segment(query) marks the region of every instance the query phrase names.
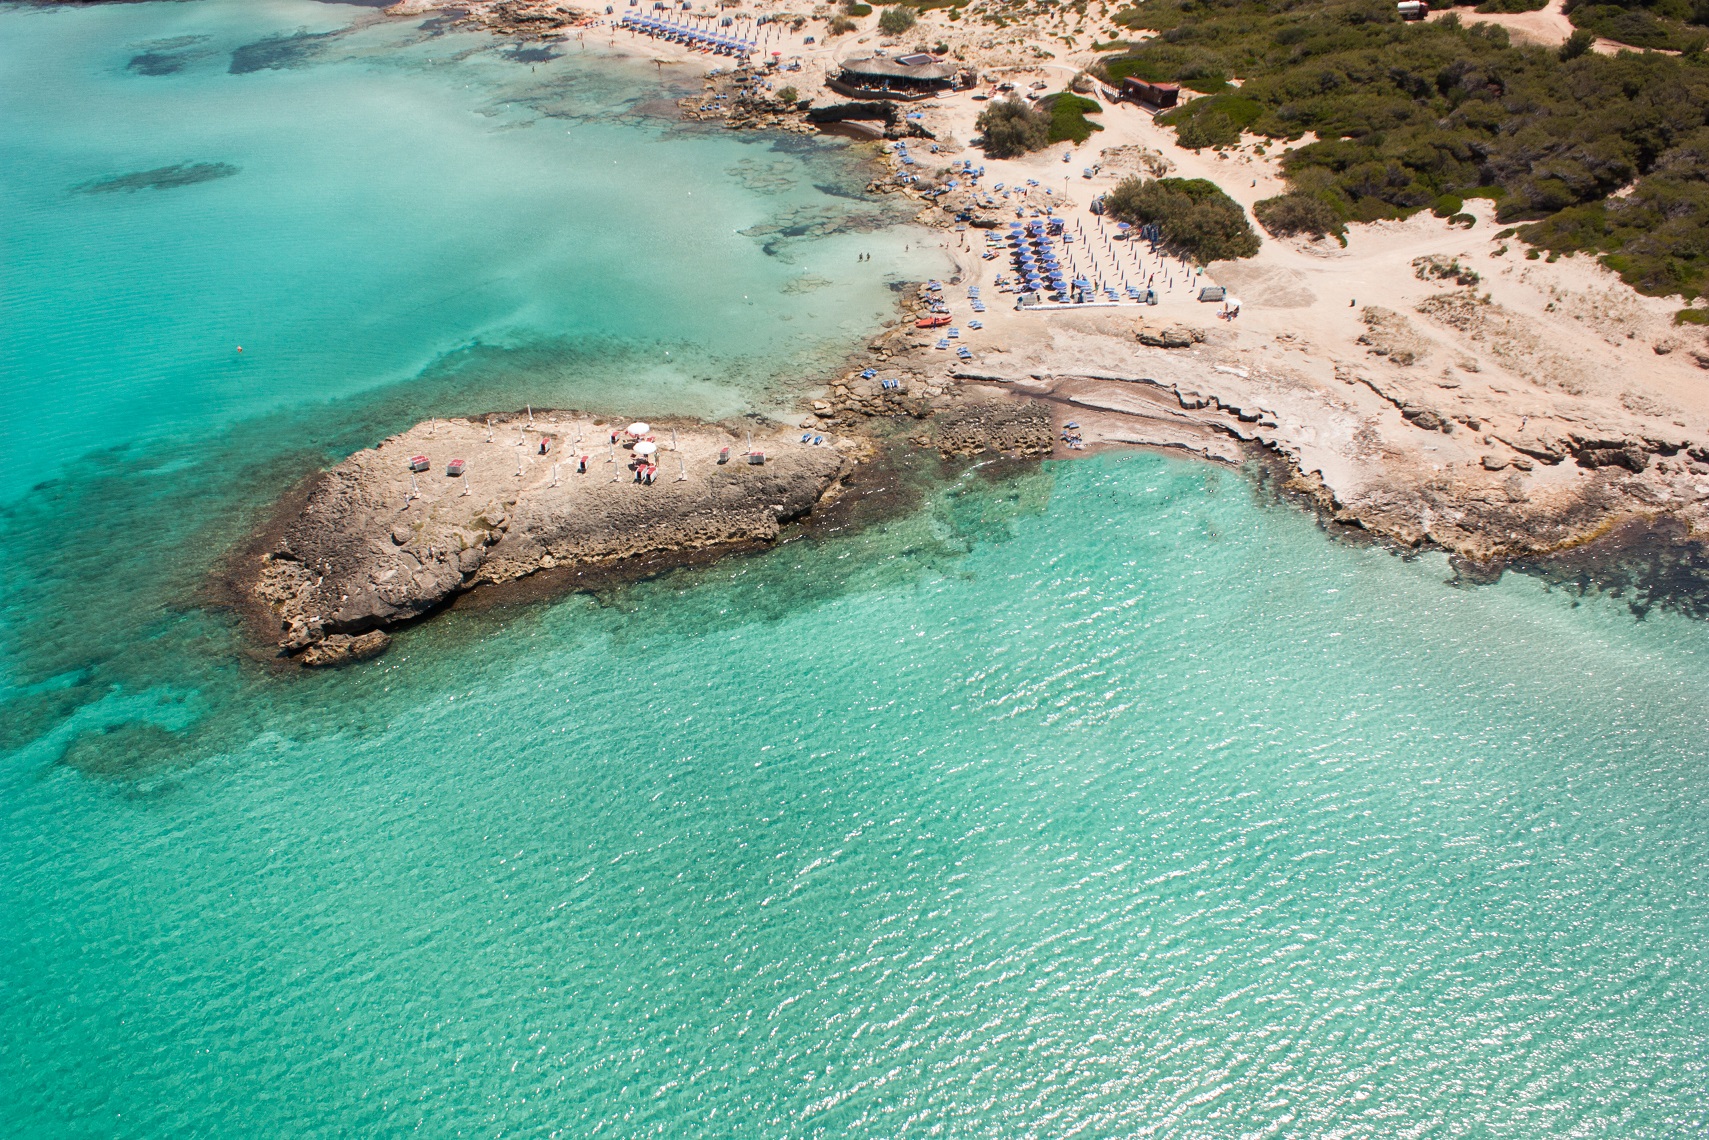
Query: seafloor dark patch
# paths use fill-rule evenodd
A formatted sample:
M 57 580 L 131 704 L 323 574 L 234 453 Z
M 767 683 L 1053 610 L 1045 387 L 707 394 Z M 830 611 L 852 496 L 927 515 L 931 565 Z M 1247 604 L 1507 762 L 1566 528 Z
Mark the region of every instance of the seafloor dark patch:
M 853 189 L 832 183 L 814 183 L 814 188 L 829 196 L 863 202 L 875 200 L 873 196 L 864 189 Z
M 550 47 L 517 45 L 501 53 L 503 58 L 513 62 L 535 64 L 561 58 L 564 53 L 554 52 Z
M 427 19 L 417 26 L 419 30 L 435 35 L 443 34 L 454 29 L 457 23 L 469 14 L 467 9 L 457 8 L 446 8 L 439 10 L 438 14 Z
M 186 66 L 187 60 L 183 55 L 167 53 L 146 52 L 133 57 L 128 64 L 129 69 L 145 76 L 160 76 L 172 74 L 181 70 Z
M 134 192 L 145 189 L 171 189 L 230 177 L 239 174 L 241 167 L 226 163 L 180 163 L 146 171 L 117 175 L 81 184 L 73 188 L 75 192 L 90 193 Z
M 1682 522 L 1669 516 L 1653 521 L 1636 520 L 1617 527 L 1599 540 L 1584 546 L 1542 558 L 1515 562 L 1510 569 L 1543 580 L 1551 590 L 1560 590 L 1577 599 L 1599 595 L 1624 601 L 1634 616 L 1642 621 L 1654 608 L 1700 619 L 1709 618 L 1709 545 L 1690 535 Z
M 230 74 L 245 74 L 267 69 L 289 69 L 307 65 L 323 52 L 330 42 L 343 33 L 339 31 L 316 33 L 303 31 L 292 35 L 265 39 L 235 49 L 232 53 L 229 69 Z
M 59 762 L 92 777 L 122 780 L 145 774 L 156 774 L 166 767 L 185 762 L 183 740 L 179 734 L 149 723 L 129 722 L 81 733 L 73 739 Z

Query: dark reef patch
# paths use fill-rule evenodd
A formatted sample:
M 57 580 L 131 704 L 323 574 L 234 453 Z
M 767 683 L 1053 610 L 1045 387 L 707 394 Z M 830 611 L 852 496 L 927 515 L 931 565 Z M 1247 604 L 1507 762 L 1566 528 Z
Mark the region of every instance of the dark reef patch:
M 231 177 L 239 173 L 241 168 L 230 163 L 181 163 L 170 166 L 108 177 L 81 184 L 73 188 L 74 192 L 89 193 L 133 192 L 145 189 L 159 190 L 176 188 Z
M 833 183 L 814 183 L 814 188 L 828 196 L 858 201 L 872 201 L 874 197 L 862 189 L 853 189 Z
M 341 31 L 318 33 L 302 31 L 292 35 L 269 38 L 239 47 L 232 52 L 229 70 L 230 74 L 246 74 L 264 70 L 289 69 L 304 66 L 312 62 Z
M 434 35 L 439 35 L 453 29 L 457 23 L 469 14 L 467 9 L 457 8 L 439 9 L 439 14 L 426 19 L 418 26 L 418 30 L 424 31 Z
M 147 52 L 135 56 L 129 61 L 128 69 L 147 76 L 159 76 L 172 74 L 181 70 L 186 66 L 187 61 L 184 56 L 178 54 Z
M 1558 554 L 1513 563 L 1510 569 L 1537 578 L 1577 599 L 1599 595 L 1623 600 L 1636 619 L 1643 620 L 1653 608 L 1701 619 L 1709 618 L 1709 546 L 1689 534 L 1684 524 L 1670 515 L 1654 520 L 1635 520 L 1617 527 L 1596 541 Z
M 128 62 L 128 69 L 144 76 L 160 76 L 176 73 L 192 62 L 212 53 L 205 45 L 209 37 L 202 35 L 185 35 L 143 42 L 135 45 L 141 51 Z
M 554 52 L 549 46 L 524 46 L 519 44 L 502 53 L 503 58 L 513 62 L 535 64 L 561 58 L 564 53 Z

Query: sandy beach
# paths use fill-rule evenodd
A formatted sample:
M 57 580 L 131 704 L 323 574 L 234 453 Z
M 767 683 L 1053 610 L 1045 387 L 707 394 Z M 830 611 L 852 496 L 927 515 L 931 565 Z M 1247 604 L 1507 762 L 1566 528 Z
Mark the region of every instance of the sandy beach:
M 830 10 L 794 23 L 766 23 L 762 51 L 789 69 L 761 75 L 760 90 L 793 86 L 802 100 L 839 101 L 823 82 L 844 57 L 936 45 L 979 76 L 978 86 L 903 105 L 913 134 L 872 189 L 919 197 L 921 221 L 937 227 L 959 270 L 938 294 L 970 359 L 938 347 L 944 331 L 913 329 L 912 313 L 872 346 L 870 365 L 884 375 L 846 374 L 804 419 L 852 423 L 862 415 L 887 414 L 885 375 L 908 383 L 930 411 L 964 403 L 967 388 L 997 388 L 1051 405 L 1063 458 L 1111 446 L 1162 446 L 1233 462 L 1258 445 L 1286 459 L 1302 487 L 1338 518 L 1407 544 L 1433 543 L 1479 563 L 1584 543 L 1623 518 L 1674 515 L 1694 531 L 1709 521 L 1709 345 L 1700 329 L 1672 323 L 1680 299 L 1641 296 L 1587 256 L 1540 260 L 1500 230 L 1488 202 L 1468 201 L 1469 227 L 1422 213 L 1404 221 L 1351 225 L 1346 241 L 1266 238 L 1255 258 L 1195 267 L 1123 236 L 1090 205 L 1129 174 L 1211 179 L 1245 209 L 1286 189 L 1279 162 L 1290 144 L 1249 136 L 1225 150 L 1187 151 L 1147 111 L 1093 82 L 1099 129 L 1082 145 L 1059 144 L 1017 159 L 989 159 L 972 146 L 977 118 L 1003 83 L 1026 95 L 1062 90 L 1098 58 L 1093 42 L 1118 39 L 1111 6 L 1094 6 L 1071 28 L 1062 13 L 1030 25 L 994 28 L 976 3 L 957 20 L 935 9 L 899 39 L 878 34 L 875 15 L 853 18 L 857 31 L 828 37 Z M 1019 310 L 1002 283 L 1014 270 L 986 227 L 1047 218 L 1063 221 L 1076 271 L 1118 290 L 1124 304 Z M 506 34 L 541 34 L 706 72 L 731 70 L 733 61 L 612 26 L 624 12 L 577 14 L 555 5 L 498 0 L 468 4 L 469 18 Z M 1555 10 L 1496 18 L 1544 42 L 1565 37 L 1565 17 Z M 1213 284 L 1240 301 L 1236 318 L 1197 297 Z M 763 2 L 725 11 L 741 22 L 780 14 L 781 6 Z M 1155 286 L 1157 305 L 1126 303 L 1127 286 Z M 951 165 L 967 161 L 984 171 L 975 184 Z M 568 22 L 545 29 L 534 16 L 549 9 Z M 405 15 L 429 7 L 409 0 L 388 11 Z

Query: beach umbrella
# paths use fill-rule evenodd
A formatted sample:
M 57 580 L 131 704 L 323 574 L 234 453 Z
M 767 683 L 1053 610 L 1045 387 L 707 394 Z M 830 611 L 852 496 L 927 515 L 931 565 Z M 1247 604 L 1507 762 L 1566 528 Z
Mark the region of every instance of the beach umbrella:
M 628 434 L 635 436 L 642 436 L 646 434 L 650 431 L 650 425 L 644 422 L 637 421 L 628 426 Z
M 657 451 L 658 446 L 655 442 L 649 441 L 643 441 L 635 445 L 634 452 L 639 455 L 645 456 L 650 455 Z

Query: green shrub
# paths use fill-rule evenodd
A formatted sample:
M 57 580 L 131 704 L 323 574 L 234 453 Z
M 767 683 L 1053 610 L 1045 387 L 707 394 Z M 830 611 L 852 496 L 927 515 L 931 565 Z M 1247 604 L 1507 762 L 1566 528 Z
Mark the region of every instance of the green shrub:
M 1476 5 L 1476 11 L 1480 13 L 1517 13 L 1541 10 L 1547 6 L 1548 0 L 1484 0 Z
M 1574 30 L 1558 49 L 1558 58 L 1563 62 L 1575 59 L 1591 51 L 1596 39 L 1595 34 L 1588 30 L 1580 28 Z
M 1295 191 L 1260 201 L 1254 206 L 1254 214 L 1262 227 L 1274 237 L 1285 237 L 1307 234 L 1316 237 L 1345 234 L 1345 223 L 1333 206 L 1317 195 L 1299 191 Z
M 1052 117 L 1017 99 L 1011 98 L 991 103 L 978 117 L 976 124 L 984 137 L 984 149 L 991 158 L 1010 158 L 1049 146 Z
M 827 37 L 832 37 L 856 31 L 858 27 L 855 21 L 845 16 L 838 15 L 830 20 L 827 30 Z
M 1105 195 L 1105 211 L 1115 219 L 1137 225 L 1156 222 L 1167 246 L 1201 262 L 1255 256 L 1261 241 L 1239 206 L 1209 180 L 1168 178 L 1146 181 L 1131 175 Z
M 1569 17 L 1577 29 L 1636 48 L 1681 50 L 1689 36 L 1681 22 L 1660 17 L 1643 8 L 1618 6 L 1611 4 L 1580 5 L 1570 6 Z
M 1084 142 L 1092 133 L 1103 129 L 1101 125 L 1087 120 L 1085 114 L 1101 112 L 1102 108 L 1096 101 L 1068 92 L 1064 92 L 1039 101 L 1040 110 L 1048 111 L 1051 121 L 1047 140 L 1052 143 L 1066 141 L 1077 143 Z
M 1432 213 L 1439 218 L 1448 218 L 1461 212 L 1463 207 L 1463 200 L 1456 194 L 1444 194 L 1437 197 L 1432 206 Z
M 786 85 L 775 92 L 775 97 L 778 102 L 786 104 L 796 104 L 799 100 L 799 95 L 795 87 Z
M 1709 325 L 1709 309 L 1697 308 L 1686 308 L 1678 311 L 1674 314 L 1673 322 L 1677 325 Z
M 852 18 L 863 18 L 872 14 L 873 9 L 871 5 L 853 0 L 846 0 L 842 5 L 843 14 Z
M 1235 88 L 1228 92 L 1190 101 L 1157 117 L 1158 122 L 1175 126 L 1178 142 L 1183 146 L 1195 150 L 1237 145 L 1243 132 L 1262 117 L 1264 109 L 1260 103 L 1239 93 Z
M 914 11 L 910 8 L 898 5 L 885 8 L 878 19 L 878 28 L 883 34 L 892 36 L 901 35 L 914 27 L 917 21 Z

